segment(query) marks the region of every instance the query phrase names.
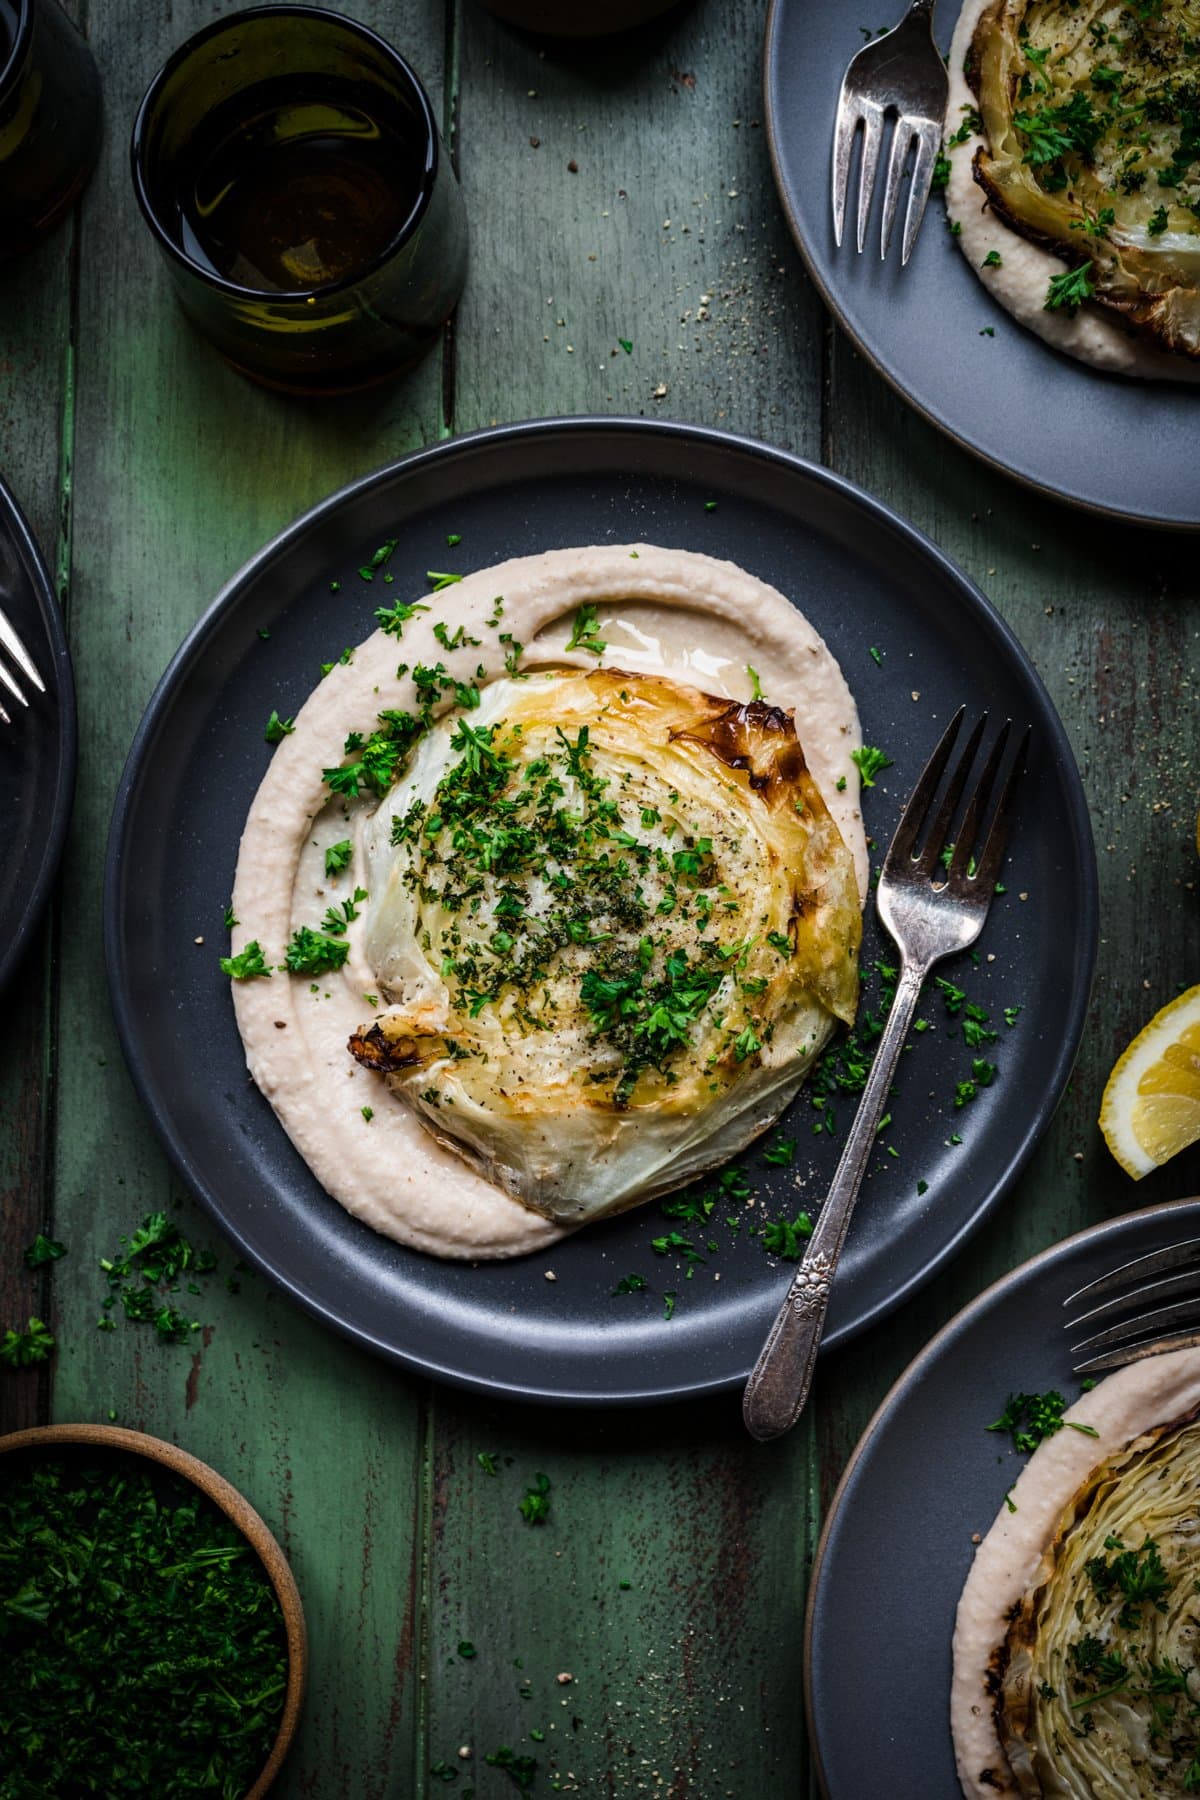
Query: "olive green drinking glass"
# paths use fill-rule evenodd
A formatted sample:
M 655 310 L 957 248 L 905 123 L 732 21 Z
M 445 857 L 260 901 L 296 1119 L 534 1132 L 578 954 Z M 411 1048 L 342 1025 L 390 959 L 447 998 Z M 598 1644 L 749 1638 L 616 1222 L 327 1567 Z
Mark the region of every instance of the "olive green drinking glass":
M 314 6 L 255 7 L 214 22 L 185 43 L 153 78 L 132 130 L 132 168 L 135 193 L 188 318 L 236 369 L 261 384 L 301 395 L 343 394 L 397 376 L 433 344 L 457 302 L 467 271 L 467 229 L 461 192 L 423 86 L 404 58 L 378 35 L 350 18 Z
M 84 39 L 55 0 L 0 0 L 0 258 L 25 252 L 54 227 L 85 185 L 98 158 L 102 127 L 100 84 L 96 66 Z

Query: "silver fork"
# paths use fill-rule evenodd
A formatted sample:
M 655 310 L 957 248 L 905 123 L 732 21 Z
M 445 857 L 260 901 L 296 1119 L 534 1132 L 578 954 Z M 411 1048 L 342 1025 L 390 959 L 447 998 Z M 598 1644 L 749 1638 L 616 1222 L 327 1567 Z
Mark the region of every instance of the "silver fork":
M 5 661 L 6 657 L 35 689 L 44 694 L 45 685 L 32 658 L 6 614 L 0 608 L 0 687 L 7 691 L 21 706 L 27 707 L 29 702 L 17 678 Z M 0 721 L 7 725 L 12 721 L 0 696 Z
M 966 714 L 961 708 L 927 764 L 905 808 L 884 862 L 876 894 L 878 915 L 900 949 L 900 966 L 895 995 L 854 1122 L 812 1236 L 744 1391 L 743 1418 L 752 1437 L 764 1441 L 782 1434 L 796 1422 L 809 1392 L 834 1275 L 895 1072 L 927 974 L 937 961 L 969 947 L 980 934 L 1002 863 L 1013 796 L 1025 762 L 1030 735 L 1028 729 L 1003 783 L 986 834 L 982 826 L 1003 760 L 1012 722 L 1001 728 L 967 804 L 946 871 L 941 861 L 986 726 L 986 713 L 977 724 L 955 766 L 923 844 L 921 840 Z
M 1162 1353 L 1200 1345 L 1200 1239 L 1191 1239 L 1129 1261 L 1076 1291 L 1064 1301 L 1064 1307 L 1075 1309 L 1083 1302 L 1088 1309 L 1069 1319 L 1064 1327 L 1070 1334 L 1087 1333 L 1070 1346 L 1072 1354 L 1087 1353 L 1074 1367 L 1077 1374 L 1103 1372 Z
M 849 63 L 841 87 L 835 125 L 832 176 L 832 202 L 836 245 L 842 244 L 854 138 L 862 127 L 862 147 L 857 213 L 857 250 L 862 252 L 875 189 L 885 115 L 896 115 L 887 170 L 881 232 L 881 258 L 886 257 L 897 209 L 902 177 L 911 151 L 915 148 L 902 243 L 902 266 L 908 263 L 928 199 L 945 126 L 949 89 L 948 71 L 931 33 L 934 0 L 915 0 L 897 27 L 864 45 Z

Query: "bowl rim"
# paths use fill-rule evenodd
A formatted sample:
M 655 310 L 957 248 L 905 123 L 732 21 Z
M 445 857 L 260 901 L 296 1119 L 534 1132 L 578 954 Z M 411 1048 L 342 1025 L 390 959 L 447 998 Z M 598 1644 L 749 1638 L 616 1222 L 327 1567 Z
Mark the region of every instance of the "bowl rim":
M 443 155 L 436 115 L 424 84 L 407 58 L 386 38 L 361 21 L 329 7 L 289 0 L 283 4 L 255 5 L 218 16 L 192 34 L 169 55 L 150 82 L 137 109 L 129 143 L 131 176 L 137 202 L 147 225 L 168 260 L 196 280 L 230 299 L 279 305 L 329 298 L 356 288 L 390 262 L 414 236 L 430 209 Z M 420 190 L 406 218 L 386 245 L 364 266 L 336 280 L 300 289 L 260 288 L 231 280 L 192 258 L 166 227 L 153 197 L 148 167 L 148 136 L 155 107 L 166 84 L 204 44 L 238 27 L 297 16 L 323 21 L 364 42 L 394 66 L 411 89 L 426 135 L 426 155 Z
M 298 1727 L 307 1672 L 307 1630 L 299 1588 L 283 1550 L 261 1516 L 239 1490 L 213 1468 L 174 1443 L 127 1427 L 88 1423 L 62 1423 L 27 1428 L 0 1436 L 0 1455 L 23 1450 L 38 1451 L 56 1446 L 87 1446 L 130 1453 L 161 1464 L 196 1487 L 223 1512 L 248 1541 L 262 1562 L 277 1598 L 284 1621 L 288 1664 L 287 1684 L 282 1716 L 266 1762 L 243 1800 L 263 1800 L 278 1775 Z

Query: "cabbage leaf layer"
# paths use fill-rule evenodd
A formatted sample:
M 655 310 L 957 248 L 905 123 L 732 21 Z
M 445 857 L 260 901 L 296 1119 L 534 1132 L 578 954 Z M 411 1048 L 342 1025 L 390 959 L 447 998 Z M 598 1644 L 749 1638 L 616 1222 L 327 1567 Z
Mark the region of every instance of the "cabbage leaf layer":
M 473 713 L 437 721 L 368 826 L 364 842 L 370 897 L 364 947 L 387 1007 L 350 1042 L 358 1061 L 379 1071 L 432 1132 L 515 1198 L 561 1223 L 579 1223 L 677 1186 L 736 1151 L 778 1116 L 836 1025 L 855 1016 L 861 914 L 851 858 L 806 767 L 791 716 L 760 701 L 741 706 L 663 679 L 606 670 L 492 683 Z
M 1065 257 L 1071 267 L 1051 282 L 1044 304 L 1050 311 L 1091 302 L 1117 314 L 1134 333 L 1173 353 L 1200 359 L 1200 0 L 991 0 L 975 29 L 965 70 L 978 104 L 982 142 L 972 168 L 994 211 L 1017 232 Z
M 998 1721 L 1006 1754 L 1022 1794 L 1081 1800 L 1162 1800 L 1200 1792 L 1200 1428 L 1193 1418 L 1152 1429 L 1094 1471 L 1062 1516 L 1035 1578 L 1008 1630 Z

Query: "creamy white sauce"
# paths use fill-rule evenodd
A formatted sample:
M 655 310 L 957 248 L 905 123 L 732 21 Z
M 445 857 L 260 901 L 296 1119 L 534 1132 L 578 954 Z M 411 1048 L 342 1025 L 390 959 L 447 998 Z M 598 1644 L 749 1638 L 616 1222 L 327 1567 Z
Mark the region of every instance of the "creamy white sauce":
M 812 775 L 853 856 L 861 896 L 868 892 L 868 859 L 859 803 L 859 775 L 850 753 L 862 743 L 855 704 L 835 659 L 816 631 L 782 594 L 731 563 L 684 551 L 629 544 L 557 551 L 482 570 L 435 596 L 416 596 L 431 609 L 406 623 L 402 641 L 377 631 L 320 683 L 298 714 L 294 731 L 277 748 L 246 819 L 234 888 L 234 952 L 257 939 L 270 966 L 281 964 L 294 928 L 319 925 L 326 907 L 349 898 L 362 874 L 361 848 L 336 882 L 324 877 L 324 849 L 348 837 L 358 845 L 368 803 L 331 801 L 321 770 L 342 763 L 348 732 L 370 733 L 383 709 L 417 710 L 412 680 L 396 666 L 443 663 L 448 674 L 468 682 L 482 663 L 487 681 L 505 674 L 501 631 L 527 645 L 520 666 L 597 666 L 593 655 L 564 650 L 577 606 L 595 604 L 600 635 L 610 641 L 604 665 L 665 673 L 729 698 L 750 699 L 752 665 L 770 702 L 795 711 L 796 729 Z M 373 1228 L 416 1248 L 444 1256 L 482 1258 L 518 1255 L 554 1242 L 563 1233 L 479 1176 L 429 1134 L 407 1106 L 349 1057 L 347 1039 L 371 1018 L 376 979 L 363 951 L 361 915 L 347 935 L 352 950 L 344 969 L 316 980 L 280 974 L 233 984 L 235 1007 L 251 1073 L 326 1191 Z M 438 620 L 480 641 L 449 653 L 433 636 Z M 497 595 L 505 598 L 500 622 L 489 626 Z
M 977 133 L 947 151 L 952 168 L 945 194 L 948 216 L 962 227 L 956 239 L 961 251 L 998 303 L 1020 322 L 1055 348 L 1097 368 L 1150 380 L 1200 380 L 1200 369 L 1183 357 L 1160 351 L 1140 340 L 1096 306 L 1082 305 L 1072 318 L 1065 311 L 1045 312 L 1045 301 L 1051 279 L 1071 266 L 1061 257 L 1021 236 L 991 211 L 984 190 L 973 180 L 972 161 L 985 140 Z M 976 26 L 992 0 L 965 0 L 953 37 L 949 60 L 950 90 L 947 117 L 947 137 L 953 134 L 976 101 L 962 70 Z M 983 268 L 986 257 L 995 250 L 1001 257 L 1001 267 Z
M 1093 1471 L 1145 1431 L 1184 1416 L 1200 1405 L 1200 1350 L 1189 1349 L 1151 1358 L 1113 1373 L 1064 1413 L 1064 1420 L 1094 1427 L 1097 1437 L 1065 1428 L 1038 1446 L 1010 1493 L 1015 1512 L 1004 1505 L 977 1550 L 958 1605 L 953 1641 L 951 1720 L 957 1768 L 964 1793 L 974 1800 L 996 1800 L 997 1795 L 1018 1793 L 994 1724 L 993 1700 L 984 1687 L 990 1657 L 1006 1636 L 1009 1610 L 1024 1596 L 1064 1510 Z M 992 1771 L 992 1782 L 981 1781 L 983 1771 Z

